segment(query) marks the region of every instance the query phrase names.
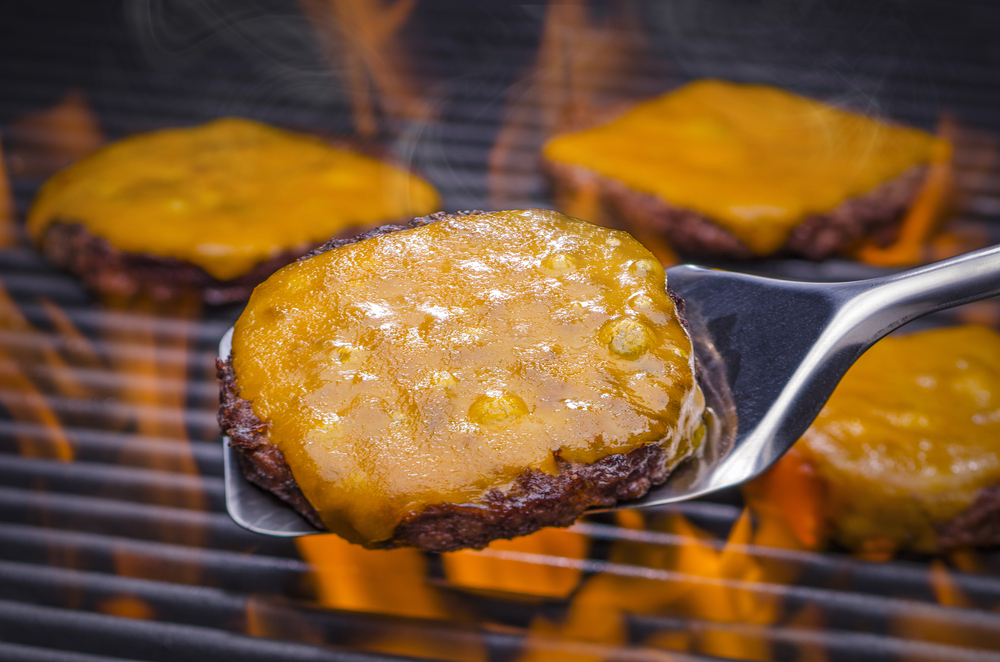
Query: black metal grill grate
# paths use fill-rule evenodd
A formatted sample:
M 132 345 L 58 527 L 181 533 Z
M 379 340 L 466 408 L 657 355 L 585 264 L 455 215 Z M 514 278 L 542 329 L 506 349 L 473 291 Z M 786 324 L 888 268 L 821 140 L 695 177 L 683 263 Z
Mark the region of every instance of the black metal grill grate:
M 789 570 L 789 580 L 704 579 L 659 562 L 692 544 L 676 533 L 627 529 L 605 516 L 576 525 L 589 550 L 584 558 L 497 553 L 519 567 L 578 567 L 585 577 L 617 577 L 626 613 L 636 599 L 621 642 L 546 635 L 539 622 L 565 620 L 571 600 L 470 591 L 448 581 L 439 557 L 428 557 L 427 587 L 442 600 L 448 619 L 319 606 L 317 584 L 291 541 L 258 537 L 235 526 L 225 513 L 213 367 L 216 343 L 239 310 L 216 308 L 193 320 L 102 306 L 27 248 L 0 251 L 0 281 L 30 328 L 10 323 L 13 306 L 0 302 L 0 400 L 7 414 L 0 424 L 0 659 L 81 662 L 137 660 L 380 660 L 399 655 L 504 661 L 535 651 L 535 659 L 684 660 L 709 658 L 670 651 L 672 641 L 738 641 L 742 647 L 712 649 L 719 655 L 790 660 L 1000 660 L 1000 555 L 979 553 L 976 573 L 948 569 L 948 584 L 964 596 L 965 606 L 939 606 L 926 558 L 867 563 L 838 552 L 814 553 L 751 545 L 736 549 L 763 566 Z M 108 137 L 238 113 L 294 127 L 349 131 L 350 106 L 294 4 L 277 2 L 108 2 L 31 4 L 0 9 L 0 123 L 19 214 L 23 216 L 47 166 L 46 136 L 18 129 L 17 118 L 50 107 L 70 89 L 81 88 Z M 945 109 L 976 133 L 963 148 L 958 176 L 967 196 L 966 218 L 991 223 L 1000 218 L 1000 180 L 980 174 L 1000 125 L 1000 53 L 993 34 L 1000 12 L 989 4 L 765 4 L 693 1 L 634 5 L 648 43 L 648 61 L 620 85 L 627 94 L 652 93 L 705 75 L 772 83 L 931 128 Z M 386 118 L 386 141 L 431 178 L 451 210 L 489 206 L 488 159 L 513 95 L 531 85 L 521 77 L 534 60 L 545 9 L 492 4 L 421 2 L 402 38 L 437 113 L 433 122 Z M 684 590 L 709 591 L 722 585 L 741 590 L 748 600 L 777 605 L 773 620 L 695 617 L 671 606 L 643 611 L 641 597 Z M 550 204 L 536 162 L 543 129 L 529 114 L 503 175 L 509 204 Z M 8 377 L 18 370 L 43 392 L 74 454 L 72 463 L 24 455 L 23 445 L 52 443 L 55 433 L 36 418 L 16 415 L 35 397 Z M 737 494 L 660 510 L 681 515 L 719 538 L 700 544 L 718 552 L 743 508 Z M 48 302 L 54 303 L 88 341 L 74 340 L 59 330 Z M 36 359 L 49 349 L 74 358 L 62 367 Z M 124 362 L 156 366 L 154 373 L 114 368 Z M 838 267 L 783 266 L 822 276 Z M 77 395 L 58 388 L 62 378 L 81 387 Z M 591 8 L 593 21 L 605 20 L 608 9 Z M 151 398 L 122 399 L 123 388 Z

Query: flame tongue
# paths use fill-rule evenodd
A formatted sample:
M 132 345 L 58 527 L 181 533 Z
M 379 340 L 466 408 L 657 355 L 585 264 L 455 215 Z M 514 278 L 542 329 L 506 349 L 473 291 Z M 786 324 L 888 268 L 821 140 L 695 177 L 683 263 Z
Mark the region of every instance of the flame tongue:
M 417 91 L 416 79 L 410 69 L 406 55 L 400 47 L 400 34 L 416 4 L 416 0 L 396 0 L 390 3 L 370 2 L 363 0 L 299 0 L 300 5 L 313 24 L 321 42 L 328 52 L 332 68 L 343 78 L 351 100 L 355 129 L 359 135 L 368 138 L 380 133 L 379 110 L 391 117 L 425 120 L 431 116 L 431 109 Z
M 12 172 L 15 176 L 38 178 L 47 177 L 93 152 L 105 142 L 105 137 L 82 91 L 74 89 L 67 92 L 63 98 L 52 108 L 18 118 L 12 123 L 10 131 Z
M 54 385 L 74 395 L 80 395 L 80 388 L 67 374 L 66 363 L 44 336 L 38 333 L 24 317 L 5 289 L 0 284 L 0 332 L 7 334 L 7 340 L 0 343 L 0 401 L 17 421 L 42 425 L 48 433 L 43 437 L 18 435 L 18 439 L 22 456 L 50 458 L 66 461 L 73 460 L 72 448 L 57 417 L 53 412 L 42 392 L 28 376 L 30 370 L 39 366 L 51 366 L 59 377 Z M 40 342 L 26 351 L 22 348 L 9 346 L 17 336 L 38 337 Z
M 541 42 L 535 63 L 511 88 L 503 125 L 490 153 L 488 176 L 490 203 L 498 209 L 527 204 L 522 182 L 525 172 L 538 172 L 538 145 L 556 133 L 612 117 L 642 94 L 639 90 L 622 89 L 637 79 L 627 74 L 645 62 L 646 46 L 631 3 L 615 3 L 602 21 L 594 18 L 585 0 L 548 3 Z M 603 211 L 598 204 L 595 191 L 583 190 L 560 207 L 569 215 L 602 225 Z

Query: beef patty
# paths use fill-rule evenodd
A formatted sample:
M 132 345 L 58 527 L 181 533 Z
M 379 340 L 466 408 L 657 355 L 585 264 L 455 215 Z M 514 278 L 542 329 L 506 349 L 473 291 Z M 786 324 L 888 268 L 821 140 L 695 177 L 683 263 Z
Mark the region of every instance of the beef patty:
M 625 229 L 638 228 L 663 234 L 673 248 L 685 255 L 710 259 L 751 259 L 755 254 L 734 234 L 699 211 L 673 205 L 658 197 L 632 189 L 620 181 L 599 174 L 582 167 L 544 160 L 543 165 L 552 182 L 557 199 L 569 199 L 583 191 L 596 192 L 598 200 Z M 846 200 L 829 212 L 810 216 L 794 229 L 783 246 L 774 254 L 780 256 L 797 256 L 819 261 L 837 255 L 865 238 L 871 238 L 881 245 L 888 245 L 896 238 L 900 223 L 921 189 L 928 171 L 927 166 L 916 166 L 861 195 Z
M 26 229 L 34 242 L 54 264 L 79 276 L 92 290 L 129 296 L 142 291 L 161 301 L 195 291 L 211 304 L 245 299 L 255 285 L 279 268 L 333 236 L 349 236 L 386 222 L 396 222 L 437 209 L 438 197 L 432 186 L 374 147 L 288 131 L 241 118 L 222 118 L 197 127 L 167 129 L 131 136 L 107 146 L 54 175 L 43 186 L 29 212 Z
M 638 236 L 662 234 L 674 248 L 688 256 L 739 259 L 787 254 L 821 260 L 871 238 L 884 245 L 895 238 L 899 222 L 914 201 L 933 164 L 943 166 L 951 156 L 949 143 L 924 131 L 871 118 L 768 86 L 701 79 L 637 104 L 611 120 L 577 128 L 569 127 L 542 146 L 543 167 L 554 183 L 558 197 L 569 204 L 580 198 L 593 202 Z

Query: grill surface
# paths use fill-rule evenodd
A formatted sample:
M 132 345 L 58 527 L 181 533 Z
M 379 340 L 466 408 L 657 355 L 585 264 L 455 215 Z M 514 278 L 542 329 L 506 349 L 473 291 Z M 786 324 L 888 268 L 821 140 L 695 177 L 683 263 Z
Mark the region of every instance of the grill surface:
M 705 578 L 666 562 L 692 547 L 718 553 L 743 509 L 738 493 L 661 509 L 658 516 L 680 514 L 715 537 L 695 543 L 669 528 L 637 531 L 606 515 L 579 523 L 567 537 L 583 536 L 585 556 L 495 551 L 496 572 L 579 568 L 585 581 L 603 576 L 620 606 L 595 603 L 601 618 L 628 611 L 626 632 L 614 642 L 544 627 L 572 617 L 571 600 L 470 590 L 449 580 L 441 557 L 426 556 L 427 576 L 419 585 L 443 606 L 422 610 L 402 588 L 392 609 L 354 603 L 324 608 L 322 587 L 292 541 L 256 536 L 237 527 L 224 512 L 221 445 L 215 423 L 214 347 L 239 308 L 211 309 L 189 321 L 175 311 L 118 310 L 96 302 L 70 278 L 52 271 L 35 252 L 25 248 L 0 251 L 0 281 L 12 300 L 0 303 L 0 400 L 6 412 L 0 435 L 0 660 L 91 662 L 118 660 L 381 660 L 407 655 L 460 660 L 570 659 L 659 660 L 708 659 L 667 650 L 685 641 L 714 641 L 717 656 L 794 660 L 1000 660 L 1000 553 L 975 554 L 975 571 L 965 572 L 915 557 L 873 564 L 839 552 L 812 553 L 759 545 L 729 546 L 730 559 L 749 559 L 766 571 L 756 582 L 743 577 Z M 36 3 L 4 7 L 0 27 L 0 128 L 20 218 L 58 153 L 19 118 L 52 107 L 71 89 L 81 89 L 108 138 L 235 113 L 289 126 L 348 133 L 351 127 L 350 101 L 294 4 L 277 2 L 147 2 Z M 604 94 L 650 94 L 704 75 L 770 83 L 930 128 L 945 110 L 976 133 L 961 146 L 957 180 L 967 197 L 962 219 L 991 225 L 1000 219 L 1000 180 L 980 175 L 1000 126 L 1000 55 L 994 33 L 1000 10 L 972 4 L 763 4 L 695 1 L 634 5 L 649 50 L 643 64 Z M 488 156 L 508 112 L 508 101 L 523 93 L 523 106 L 542 103 L 528 92 L 545 9 L 476 3 L 423 3 L 400 36 L 434 109 L 434 119 L 414 120 L 383 113 L 384 141 L 438 185 L 448 210 L 491 207 Z M 529 112 L 513 142 L 497 205 L 550 205 L 536 160 L 545 127 Z M 752 607 L 732 619 L 721 604 L 696 617 L 682 609 L 641 606 L 683 590 L 716 596 L 724 588 Z M 858 273 L 846 264 L 767 263 L 755 269 L 822 278 Z M 61 433 L 72 450 L 73 462 L 24 454 L 24 448 L 53 443 Z M 63 433 L 46 426 L 18 371 L 45 394 Z M 619 35 L 636 44 L 641 35 L 626 23 Z M 359 570 L 346 566 L 337 581 L 348 585 Z M 70 357 L 65 366 L 46 361 L 47 351 Z M 58 320 L 72 322 L 84 338 L 69 336 Z M 609 20 L 608 9 L 591 8 L 593 22 Z M 773 606 L 774 619 L 755 618 Z

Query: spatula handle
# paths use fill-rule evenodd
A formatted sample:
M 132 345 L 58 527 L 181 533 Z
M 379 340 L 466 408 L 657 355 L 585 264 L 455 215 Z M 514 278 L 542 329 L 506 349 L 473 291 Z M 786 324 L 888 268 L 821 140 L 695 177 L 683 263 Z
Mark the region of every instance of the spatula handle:
M 990 297 L 1000 295 L 1000 244 L 887 277 L 842 284 L 843 294 L 851 300 L 849 305 L 862 307 L 857 313 L 866 320 L 861 331 L 870 337 L 866 344 L 870 345 L 891 331 L 919 316 Z
M 738 450 L 721 462 L 714 477 L 716 484 L 734 484 L 763 470 L 787 450 L 815 416 L 841 378 L 855 361 L 874 343 L 896 328 L 922 315 L 1000 294 L 1000 245 L 883 278 L 835 284 L 802 284 L 803 288 L 824 291 L 829 298 L 832 314 L 766 413 L 740 443 Z

